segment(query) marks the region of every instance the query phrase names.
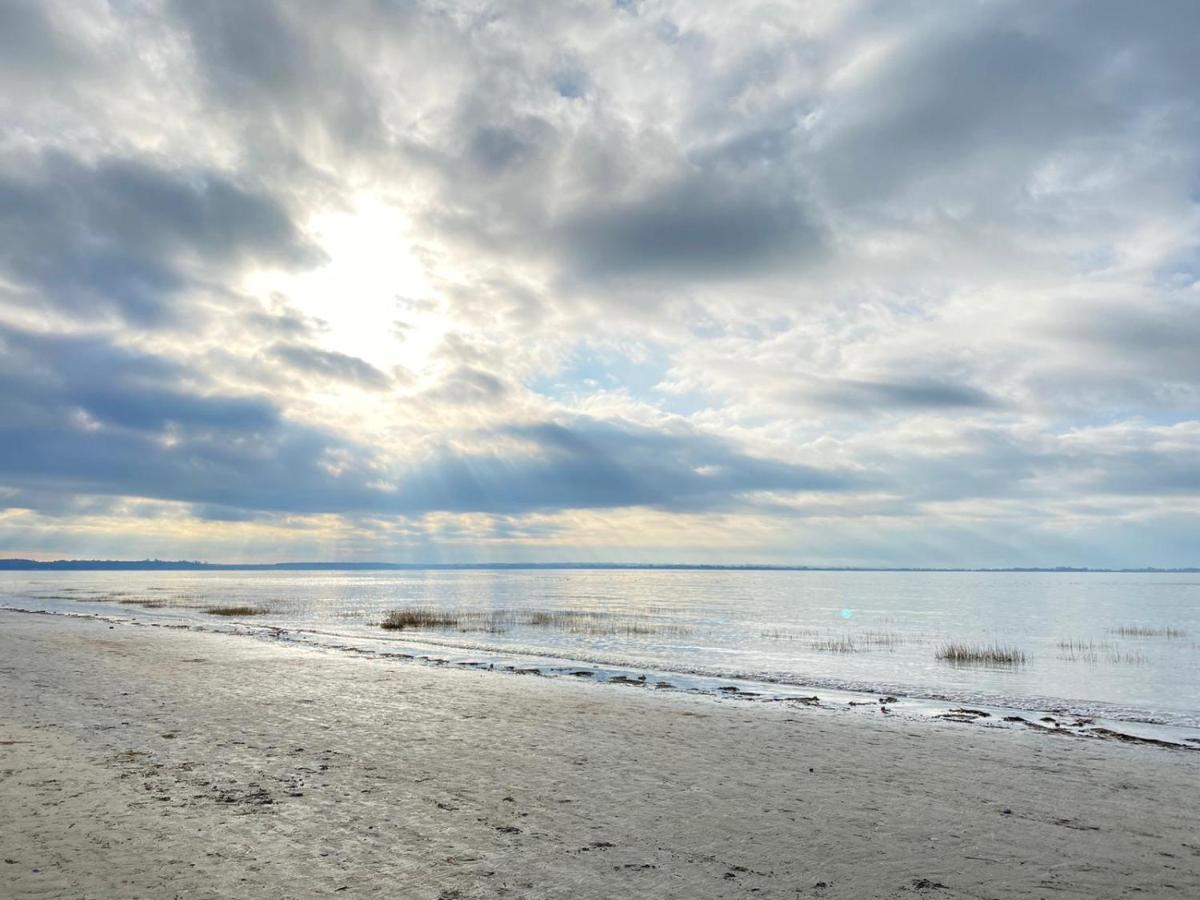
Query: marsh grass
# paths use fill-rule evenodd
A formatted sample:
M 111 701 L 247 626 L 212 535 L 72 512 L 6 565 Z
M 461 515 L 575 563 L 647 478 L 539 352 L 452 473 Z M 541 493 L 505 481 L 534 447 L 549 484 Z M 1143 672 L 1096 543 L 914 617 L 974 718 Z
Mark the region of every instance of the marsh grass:
M 1130 652 L 1122 652 L 1119 651 L 1107 657 L 1107 661 L 1111 663 L 1141 665 L 1146 663 L 1150 660 L 1146 655 L 1138 651 Z
M 73 597 L 59 599 L 72 599 L 78 602 L 113 602 L 125 606 L 131 606 L 152 609 L 172 608 L 179 609 L 200 609 L 208 611 L 208 606 L 195 596 L 185 595 L 166 596 L 160 593 L 150 596 L 138 595 L 123 592 L 97 592 L 87 595 L 77 595 Z
M 768 630 L 764 630 L 760 632 L 760 637 L 764 639 L 778 641 L 791 641 L 810 640 L 820 635 L 821 633 L 820 629 L 783 629 L 776 628 Z
M 112 602 L 137 605 L 142 598 L 138 598 L 132 591 L 86 591 L 80 589 L 74 597 L 60 599 L 72 599 L 78 602 Z
M 1102 653 L 1106 656 L 1117 653 L 1116 645 L 1107 641 L 1097 641 L 1078 639 L 1060 639 L 1056 645 L 1060 652 L 1058 657 L 1060 661 L 1074 662 L 1084 662 L 1096 665 L 1100 660 Z
M 266 613 L 270 610 L 260 607 L 252 606 L 243 606 L 231 605 L 229 606 L 221 606 L 209 607 L 204 610 L 208 615 L 230 617 L 237 617 L 261 615 Z
M 380 625 L 383 629 L 392 630 L 447 628 L 459 626 L 460 620 L 454 616 L 431 609 L 426 608 L 395 609 L 386 614 Z
M 819 652 L 840 653 L 853 653 L 860 652 L 861 648 L 849 634 L 827 638 L 810 643 L 810 648 Z
M 1060 652 L 1058 657 L 1059 661 L 1098 664 L 1104 662 L 1115 664 L 1145 664 L 1149 659 L 1140 652 L 1122 651 L 1116 643 L 1109 641 L 1097 641 L 1081 639 L 1060 639 L 1056 645 Z
M 1174 639 L 1184 638 L 1188 635 L 1185 630 L 1169 627 L 1157 627 L 1138 625 L 1125 625 L 1110 629 L 1110 632 L 1123 637 L 1132 638 L 1159 637 Z
M 760 632 L 760 638 L 776 641 L 807 641 L 811 649 L 822 652 L 853 653 L 879 649 L 894 651 L 906 640 L 899 632 L 867 631 L 837 635 L 811 628 L 809 629 L 773 629 Z
M 958 664 L 981 664 L 1014 666 L 1024 664 L 1026 660 L 1026 654 L 1017 648 L 996 644 L 969 644 L 949 641 L 938 648 L 935 655 L 938 660 Z
M 389 611 L 379 623 L 385 630 L 454 630 L 462 632 L 503 633 L 515 627 L 530 627 L 550 629 L 585 635 L 661 636 L 682 635 L 691 631 L 687 626 L 659 622 L 648 616 L 614 614 L 596 611 L 560 610 L 513 610 L 467 611 L 445 610 L 432 607 L 409 607 Z
M 898 632 L 880 631 L 864 631 L 857 639 L 869 646 L 893 651 L 906 641 L 905 637 Z

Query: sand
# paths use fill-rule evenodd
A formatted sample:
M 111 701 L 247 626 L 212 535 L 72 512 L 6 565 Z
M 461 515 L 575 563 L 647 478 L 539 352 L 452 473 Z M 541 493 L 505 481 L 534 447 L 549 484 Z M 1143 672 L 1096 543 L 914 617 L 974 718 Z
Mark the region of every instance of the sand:
M 0 613 L 0 897 L 31 897 L 664 897 L 1200 897 L 1200 753 L 1114 744 L 1096 740 L 731 700 L 630 687 L 431 667 L 321 651 L 250 638 L 55 616 Z

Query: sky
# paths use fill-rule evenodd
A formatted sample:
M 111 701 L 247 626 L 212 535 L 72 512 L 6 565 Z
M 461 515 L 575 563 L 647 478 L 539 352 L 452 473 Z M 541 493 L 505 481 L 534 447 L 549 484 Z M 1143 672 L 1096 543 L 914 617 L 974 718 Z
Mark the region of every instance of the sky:
M 1200 4 L 1185 2 L 888 2 L 351 0 L 0 0 L 0 556 L 432 562 L 596 561 L 925 566 L 1200 565 Z

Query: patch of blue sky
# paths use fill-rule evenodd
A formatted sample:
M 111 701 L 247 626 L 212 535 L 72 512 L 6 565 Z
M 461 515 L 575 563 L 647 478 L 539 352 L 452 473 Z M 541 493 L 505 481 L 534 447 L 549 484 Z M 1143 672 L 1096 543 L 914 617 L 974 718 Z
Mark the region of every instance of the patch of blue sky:
M 1154 270 L 1153 277 L 1155 285 L 1164 288 L 1185 288 L 1193 285 L 1200 281 L 1200 252 L 1193 247 L 1168 258 Z
M 575 346 L 558 370 L 535 379 L 527 385 L 532 390 L 559 403 L 572 404 L 597 393 L 623 391 L 635 400 L 652 405 L 666 412 L 687 416 L 709 408 L 713 405 L 710 398 L 702 392 L 676 392 L 665 387 L 669 364 L 665 353 L 649 350 L 635 357 L 618 349 L 585 344 Z
M 585 72 L 575 69 L 560 71 L 554 77 L 553 81 L 555 89 L 560 96 L 569 99 L 580 99 L 586 95 L 588 80 Z

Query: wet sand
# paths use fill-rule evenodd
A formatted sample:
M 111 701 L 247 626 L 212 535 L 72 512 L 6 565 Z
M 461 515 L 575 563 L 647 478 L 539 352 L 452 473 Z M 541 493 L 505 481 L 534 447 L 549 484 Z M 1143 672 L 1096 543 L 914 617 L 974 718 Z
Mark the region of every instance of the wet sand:
M 0 611 L 0 897 L 679 897 L 1200 897 L 1200 753 L 950 723 L 845 715 L 829 710 L 754 704 L 638 688 L 426 667 L 224 635 Z

